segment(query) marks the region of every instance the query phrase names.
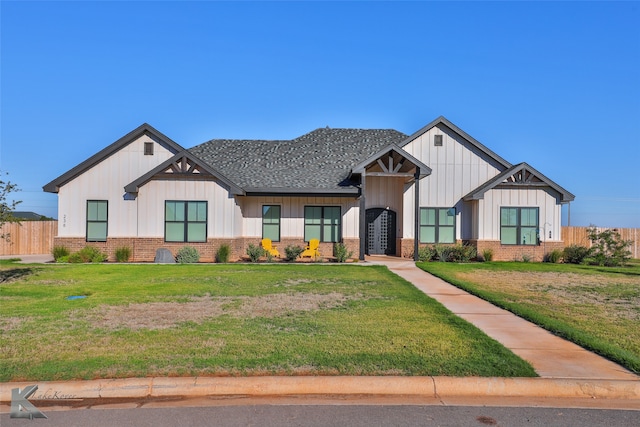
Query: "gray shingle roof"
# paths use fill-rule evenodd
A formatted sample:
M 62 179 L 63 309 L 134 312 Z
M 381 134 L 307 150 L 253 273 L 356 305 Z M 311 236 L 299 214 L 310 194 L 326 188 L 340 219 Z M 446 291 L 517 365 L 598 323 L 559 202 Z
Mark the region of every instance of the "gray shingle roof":
M 321 128 L 292 140 L 212 140 L 187 150 L 213 167 L 248 193 L 258 192 L 281 193 L 353 193 L 358 191 L 348 179 L 351 169 L 357 164 L 390 144 L 397 144 L 406 139 L 406 135 L 395 130 L 387 129 L 341 129 Z

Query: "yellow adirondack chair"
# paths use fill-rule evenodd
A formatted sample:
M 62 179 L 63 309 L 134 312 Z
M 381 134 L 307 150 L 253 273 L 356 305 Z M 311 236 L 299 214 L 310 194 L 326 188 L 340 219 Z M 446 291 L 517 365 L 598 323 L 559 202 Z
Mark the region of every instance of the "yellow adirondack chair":
M 262 248 L 273 256 L 277 257 L 281 257 L 276 247 L 272 246 L 272 242 L 271 239 L 267 238 L 263 238 L 261 242 Z
M 318 249 L 320 243 L 318 239 L 311 239 L 305 249 L 301 254 L 300 256 L 303 257 L 310 257 L 315 258 L 320 257 L 320 253 Z

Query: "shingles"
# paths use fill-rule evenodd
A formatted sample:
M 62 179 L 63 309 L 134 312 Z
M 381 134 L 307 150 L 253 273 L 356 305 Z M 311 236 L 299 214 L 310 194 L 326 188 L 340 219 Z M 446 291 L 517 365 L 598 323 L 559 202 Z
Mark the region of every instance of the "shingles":
M 218 170 L 235 183 L 249 192 L 303 192 L 307 191 L 340 192 L 352 186 L 346 181 L 353 166 L 390 144 L 402 142 L 408 136 L 398 131 L 386 129 L 341 129 L 321 128 L 292 140 L 212 140 L 192 148 L 189 151 Z

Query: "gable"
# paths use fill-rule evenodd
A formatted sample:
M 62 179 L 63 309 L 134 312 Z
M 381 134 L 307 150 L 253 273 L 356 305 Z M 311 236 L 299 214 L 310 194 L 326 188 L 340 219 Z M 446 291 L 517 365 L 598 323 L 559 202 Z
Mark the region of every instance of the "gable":
M 574 200 L 575 196 L 554 182 L 526 163 L 523 162 L 506 170 L 464 196 L 463 200 L 468 201 L 482 199 L 487 191 L 494 189 L 550 189 L 558 193 L 561 203 L 567 203 Z
M 181 146 L 148 124 L 145 123 L 89 158 L 42 187 L 47 192 L 57 193 L 61 187 L 123 150 L 128 149 L 132 151 L 140 153 L 140 158 L 144 159 L 145 142 L 153 143 L 154 153 L 156 154 L 145 156 L 152 159 L 141 160 L 140 163 L 152 164 L 158 160 L 152 157 L 158 154 L 156 150 L 160 150 L 174 154 L 184 150 Z
M 448 120 L 444 116 L 440 116 L 407 138 L 400 145 L 427 164 L 437 163 L 437 155 L 434 155 L 435 150 L 424 150 L 425 147 L 430 147 L 435 146 L 434 135 L 441 135 L 444 140 L 441 147 L 436 148 L 446 148 L 446 137 L 450 135 L 451 143 L 457 143 L 462 146 L 467 150 L 490 164 L 497 169 L 503 170 L 512 166 L 509 162 L 494 152 Z M 410 145 L 414 145 L 418 140 L 423 149 L 419 156 L 414 150 L 409 150 Z
M 220 181 L 232 194 L 241 195 L 243 191 L 220 173 L 210 166 L 187 151 L 182 151 L 135 180 L 124 187 L 125 192 L 130 193 L 138 193 L 140 188 L 152 180 L 166 179 L 169 180 L 197 180 Z

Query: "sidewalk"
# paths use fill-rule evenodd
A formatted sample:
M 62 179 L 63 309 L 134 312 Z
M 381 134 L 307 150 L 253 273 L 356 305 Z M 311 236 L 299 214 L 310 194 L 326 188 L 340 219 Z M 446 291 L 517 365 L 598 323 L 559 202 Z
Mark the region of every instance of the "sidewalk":
M 252 404 L 356 404 L 503 406 L 530 406 L 623 409 L 640 410 L 640 378 L 618 365 L 553 335 L 538 327 L 463 291 L 417 268 L 412 260 L 386 257 L 367 257 L 367 262 L 386 266 L 456 314 L 470 322 L 532 364 L 541 378 L 372 377 L 200 377 L 104 379 L 84 381 L 18 382 L 0 383 L 0 413 L 8 413 L 12 389 L 35 385 L 39 388 L 30 399 L 36 406 L 45 410 L 62 410 L 74 408 L 127 408 L 169 406 L 198 406 Z M 48 262 L 46 258 L 22 256 L 24 262 Z
M 579 346 L 554 335 L 539 327 L 507 311 L 495 306 L 419 269 L 412 260 L 380 256 L 373 256 L 366 259 L 369 263 L 385 265 L 393 272 L 413 284 L 424 293 L 438 301 L 455 314 L 473 324 L 494 339 L 531 364 L 539 375 L 543 378 L 630 380 L 640 381 L 640 377 L 620 366 Z

